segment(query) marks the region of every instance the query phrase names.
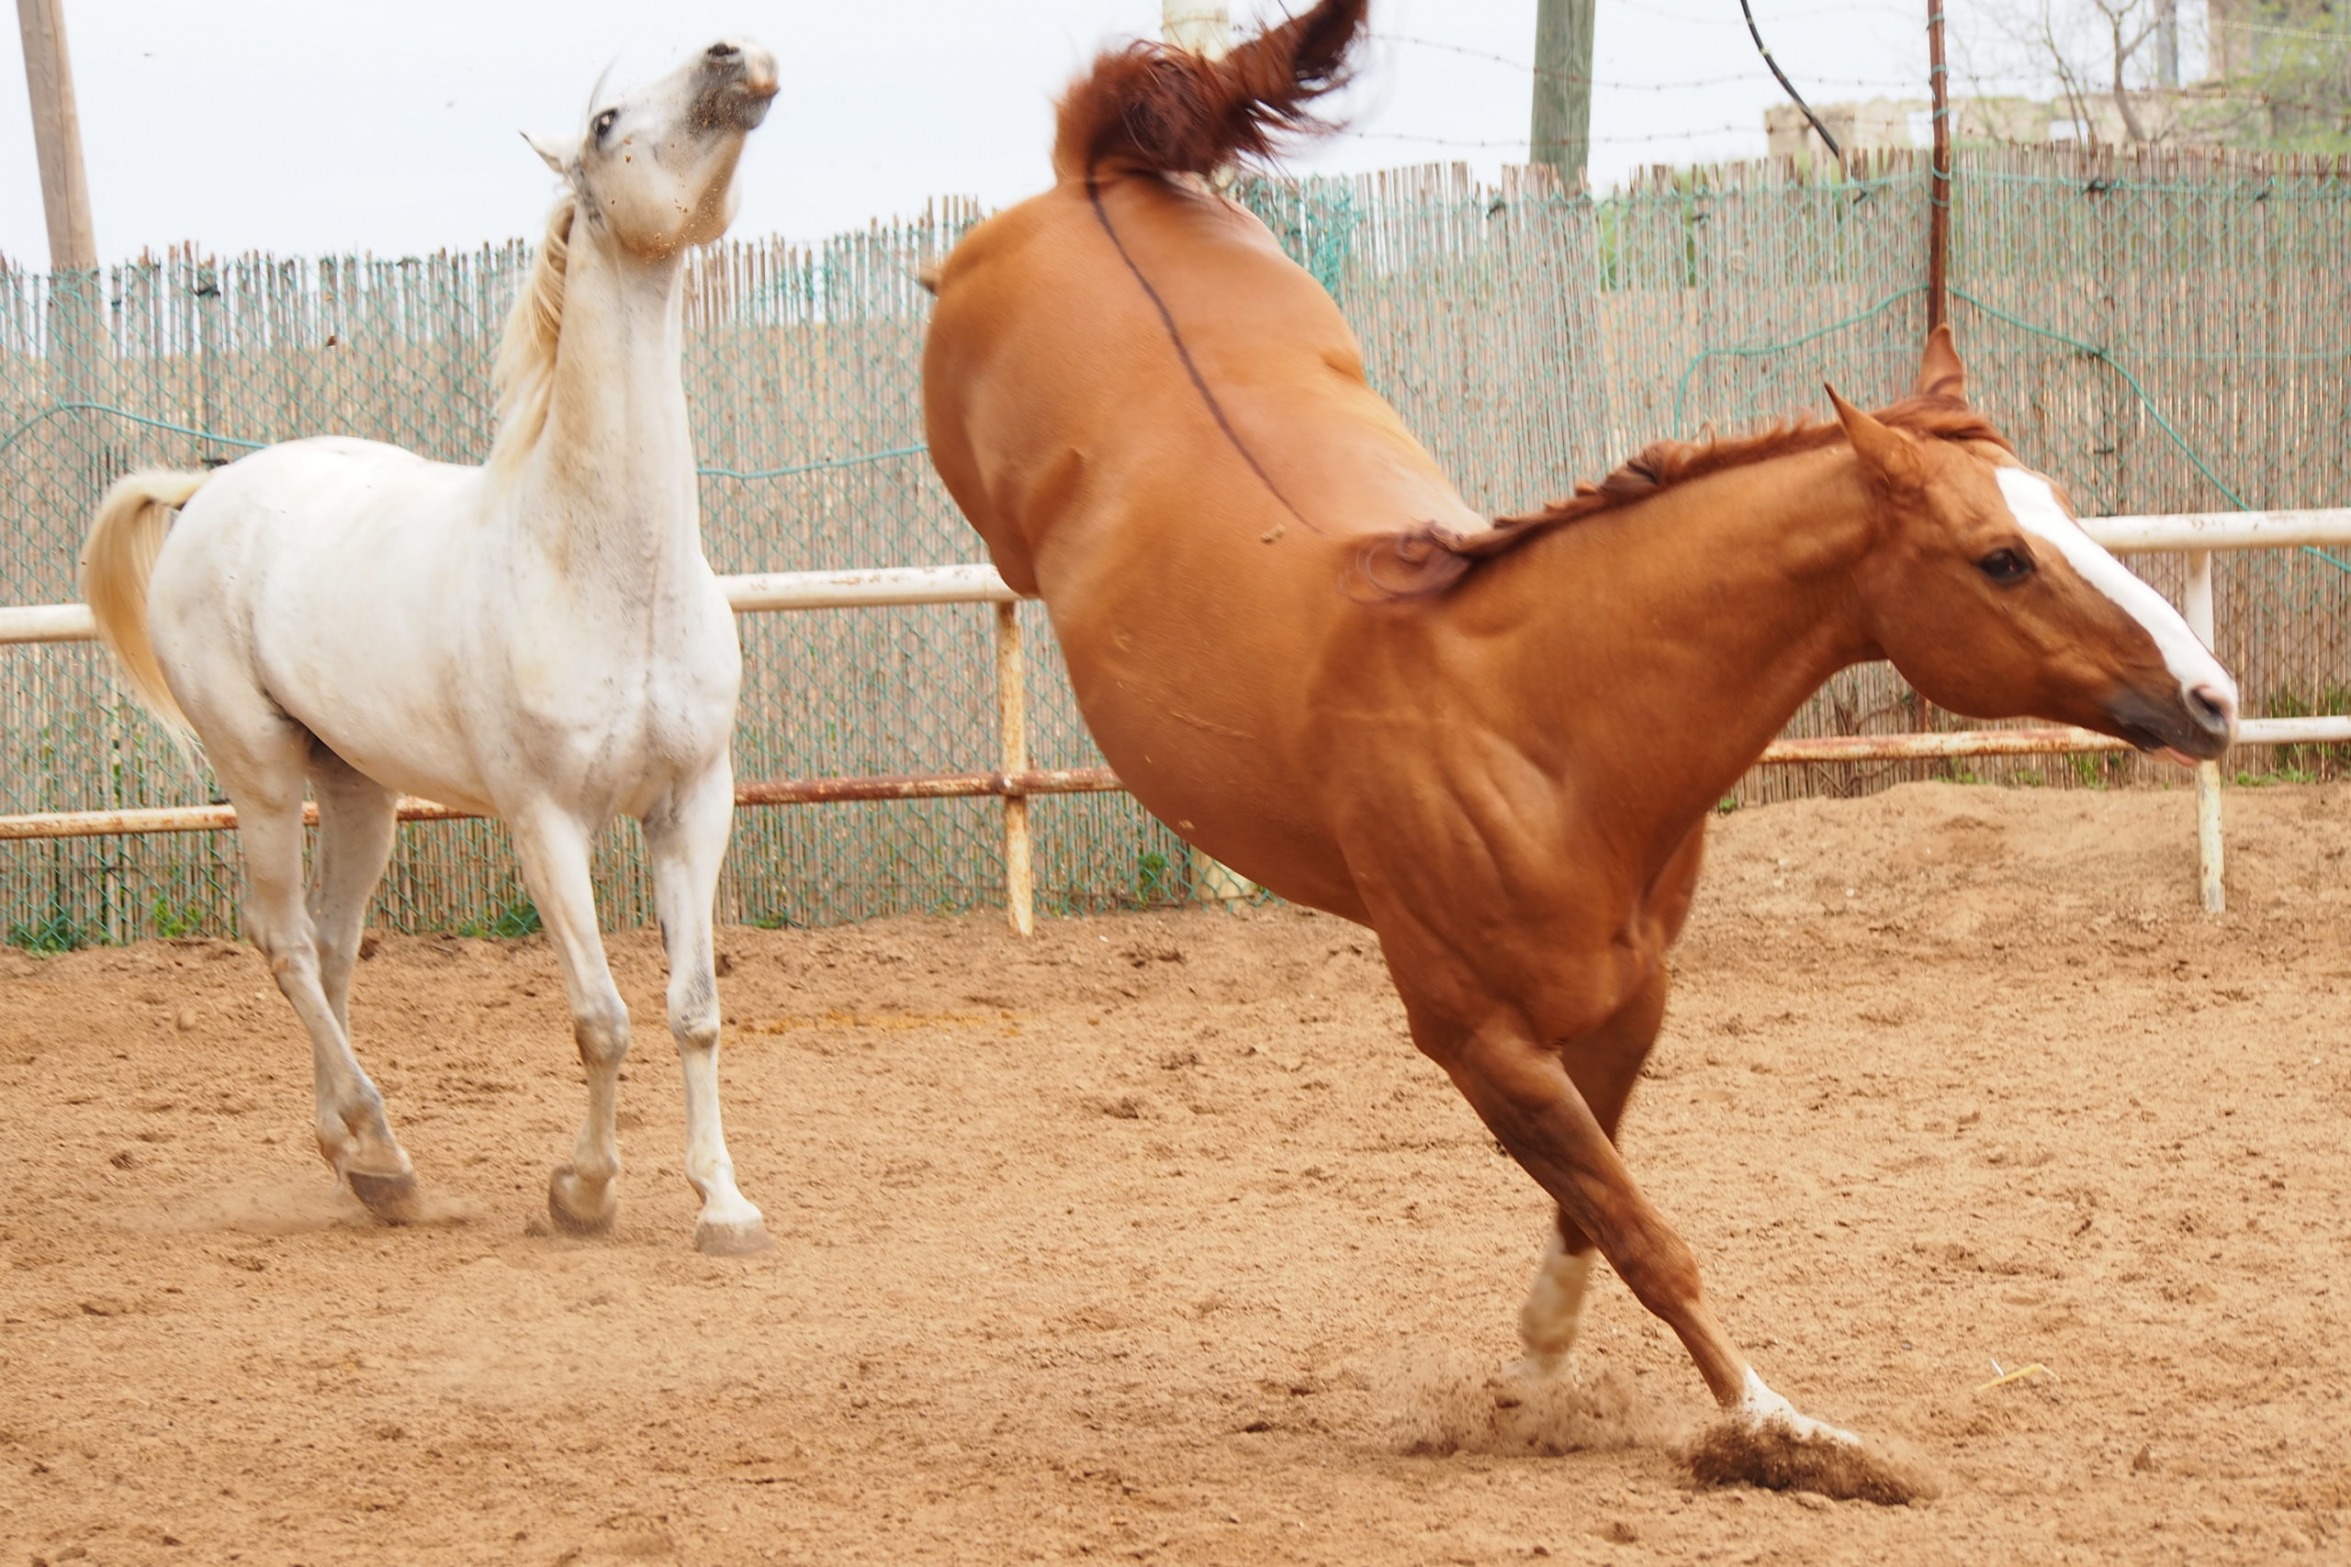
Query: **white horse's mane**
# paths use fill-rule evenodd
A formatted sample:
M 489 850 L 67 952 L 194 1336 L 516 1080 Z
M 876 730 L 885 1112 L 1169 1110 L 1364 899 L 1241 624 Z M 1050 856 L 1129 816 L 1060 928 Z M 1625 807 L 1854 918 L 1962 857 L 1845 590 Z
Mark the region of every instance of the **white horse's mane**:
M 576 195 L 568 191 L 555 203 L 529 275 L 517 295 L 492 368 L 498 425 L 491 455 L 492 466 L 515 462 L 534 447 L 546 424 L 563 313 L 569 236 L 576 211 Z

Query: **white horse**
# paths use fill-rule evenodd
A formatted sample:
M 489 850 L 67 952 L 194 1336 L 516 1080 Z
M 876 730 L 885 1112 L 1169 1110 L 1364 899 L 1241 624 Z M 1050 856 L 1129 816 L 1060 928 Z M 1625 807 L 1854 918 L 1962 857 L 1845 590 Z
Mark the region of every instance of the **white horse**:
M 576 148 L 530 138 L 566 184 L 497 356 L 500 427 L 486 468 L 439 464 L 387 445 L 334 437 L 284 443 L 207 474 L 148 472 L 125 477 L 102 502 L 82 558 L 82 591 L 135 696 L 178 732 L 198 739 L 238 815 L 250 932 L 313 1041 L 319 1150 L 367 1208 L 395 1223 L 418 1211 L 413 1169 L 349 1043 L 347 995 L 366 907 L 388 861 L 402 792 L 503 817 L 566 981 L 589 1102 L 571 1159 L 549 1184 L 551 1217 L 569 1232 L 605 1232 L 617 1214 L 616 1083 L 630 1028 L 601 944 L 590 874 L 590 841 L 621 813 L 642 821 L 668 957 L 668 1019 L 681 1052 L 687 1115 L 686 1176 L 702 1199 L 695 1244 L 709 1253 L 750 1253 L 769 1244 L 760 1213 L 738 1190 L 722 1132 L 716 1067 L 720 1029 L 710 922 L 733 807 L 730 742 L 741 664 L 733 617 L 701 549 L 695 467 L 681 377 L 683 251 L 719 238 L 732 218 L 740 150 L 777 91 L 773 56 L 752 44 L 719 41 L 654 85 L 597 108 Z M 319 803 L 319 841 L 305 908 L 302 810 L 306 778 Z

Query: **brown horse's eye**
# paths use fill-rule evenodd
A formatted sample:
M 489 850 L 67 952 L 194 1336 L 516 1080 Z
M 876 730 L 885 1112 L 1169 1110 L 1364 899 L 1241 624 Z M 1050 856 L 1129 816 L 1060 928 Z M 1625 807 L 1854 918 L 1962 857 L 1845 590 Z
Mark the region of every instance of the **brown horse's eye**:
M 1995 583 L 2008 584 L 2022 580 L 2033 572 L 2034 564 L 2030 556 L 2016 549 L 2003 548 L 1987 555 L 1977 562 L 1980 571 Z

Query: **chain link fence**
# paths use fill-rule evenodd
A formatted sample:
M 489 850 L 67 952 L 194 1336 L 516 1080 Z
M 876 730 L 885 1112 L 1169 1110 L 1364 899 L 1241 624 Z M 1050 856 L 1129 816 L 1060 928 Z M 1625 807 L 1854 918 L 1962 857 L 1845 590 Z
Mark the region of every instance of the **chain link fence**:
M 1893 153 L 1843 176 L 1761 164 L 1665 173 L 1596 203 L 1517 176 L 1492 189 L 1444 168 L 1303 183 L 1245 180 L 1236 191 L 1337 297 L 1363 339 L 1371 376 L 1481 509 L 1532 507 L 1651 440 L 1823 405 L 1824 380 L 1866 405 L 1906 390 L 1924 330 L 1925 164 Z M 2088 513 L 2350 504 L 2351 173 L 2338 163 L 2169 156 L 2113 162 L 2041 149 L 1962 152 L 1954 191 L 1953 310 L 1976 397 Z M 130 467 L 221 463 L 262 444 L 324 432 L 383 439 L 450 462 L 482 460 L 492 427 L 488 364 L 528 250 L 511 246 L 401 261 L 166 255 L 79 276 L 0 270 L 0 586 L 13 604 L 68 600 L 80 535 L 106 484 Z M 705 545 L 720 572 L 947 564 L 982 553 L 930 471 L 923 448 L 918 369 L 928 298 L 918 279 L 980 214 L 945 203 L 916 219 L 809 246 L 737 241 L 692 261 L 685 372 L 701 464 Z M 743 779 L 969 770 L 996 756 L 988 607 L 953 605 L 743 617 L 746 677 L 735 762 Z M 728 920 L 814 924 L 999 903 L 1004 876 L 997 801 L 974 799 L 746 810 L 739 814 L 720 910 Z M 0 646 L 0 809 L 10 813 L 183 804 L 214 793 L 113 689 L 95 646 Z M 234 835 L 187 834 L 0 843 L 0 923 L 9 942 L 39 948 L 235 929 Z M 2225 556 L 2220 567 L 2221 654 L 2243 676 L 2249 714 L 2342 712 L 2351 698 L 2351 562 L 2311 550 Z M 1188 851 L 1122 795 L 1034 800 L 1039 901 L 1064 912 L 1180 900 L 1192 894 Z M 496 823 L 408 823 L 372 919 L 386 927 L 518 934 L 536 923 Z M 1950 726 L 1881 666 L 1841 674 L 1789 731 L 1839 735 Z M 1033 748 L 1038 767 L 1097 766 L 1041 609 L 1025 605 Z M 1893 762 L 1758 770 L 1739 798 L 1852 792 L 1953 767 Z M 651 918 L 639 844 L 626 824 L 599 845 L 596 877 L 608 922 Z M 1976 773 L 2031 783 L 2107 785 L 2138 777 L 2134 758 L 2085 756 L 2065 763 L 1976 761 Z M 2176 594 L 2179 563 L 2154 556 L 2134 564 Z M 2337 754 L 2283 755 L 2286 769 L 2339 768 Z

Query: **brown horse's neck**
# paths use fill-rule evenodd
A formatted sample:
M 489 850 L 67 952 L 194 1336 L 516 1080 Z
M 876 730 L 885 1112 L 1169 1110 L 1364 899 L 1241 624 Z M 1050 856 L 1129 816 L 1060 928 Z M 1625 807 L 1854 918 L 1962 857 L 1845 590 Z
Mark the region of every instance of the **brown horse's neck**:
M 1855 579 L 1876 538 L 1871 504 L 1849 446 L 1792 455 L 1698 480 L 1535 541 L 1493 587 L 1540 632 L 1520 641 L 1518 691 L 1552 691 L 1575 715 L 1566 767 L 1599 798 L 1639 803 L 1659 833 L 1676 842 L 1691 821 L 1718 802 L 1807 699 L 1838 669 L 1875 655 Z

